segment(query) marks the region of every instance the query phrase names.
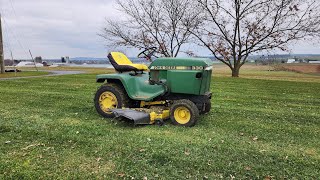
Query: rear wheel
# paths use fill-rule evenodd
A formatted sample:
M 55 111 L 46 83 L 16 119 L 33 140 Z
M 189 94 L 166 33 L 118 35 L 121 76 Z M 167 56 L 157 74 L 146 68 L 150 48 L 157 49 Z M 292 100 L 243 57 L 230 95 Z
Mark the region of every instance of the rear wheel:
M 108 118 L 112 118 L 115 116 L 114 115 L 111 110 L 113 109 L 127 107 L 129 106 L 129 102 L 130 100 L 122 86 L 116 84 L 108 83 L 106 84 L 101 86 L 97 91 L 94 99 L 95 107 L 98 113 L 102 116 Z
M 192 101 L 185 99 L 181 100 L 178 100 L 174 102 L 170 109 L 170 119 L 171 119 L 173 124 L 175 125 L 182 126 L 190 127 L 195 125 L 199 116 L 199 111 L 197 107 Z

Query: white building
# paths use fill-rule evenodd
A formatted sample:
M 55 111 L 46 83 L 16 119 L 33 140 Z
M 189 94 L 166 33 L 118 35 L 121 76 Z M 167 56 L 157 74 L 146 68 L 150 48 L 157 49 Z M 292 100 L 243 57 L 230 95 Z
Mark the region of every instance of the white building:
M 297 61 L 294 59 L 289 59 L 288 58 L 287 63 L 295 63 Z
M 36 66 L 34 62 L 21 62 L 17 64 L 16 67 L 36 67 L 34 66 L 39 67 L 43 67 L 43 64 L 39 63 L 36 63 Z

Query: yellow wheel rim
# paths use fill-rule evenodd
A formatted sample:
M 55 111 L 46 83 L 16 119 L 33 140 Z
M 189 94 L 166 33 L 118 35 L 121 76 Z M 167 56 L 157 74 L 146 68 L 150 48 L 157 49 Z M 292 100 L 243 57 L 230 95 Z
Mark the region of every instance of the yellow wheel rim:
M 116 96 L 112 92 L 106 91 L 108 92 L 105 92 L 100 95 L 99 102 L 100 107 L 103 112 L 110 114 L 112 113 L 111 110 L 112 109 L 113 109 L 117 108 L 117 104 L 118 104 Z
M 190 121 L 191 117 L 191 114 L 188 108 L 184 107 L 177 107 L 179 108 L 175 109 L 174 113 L 174 117 L 176 121 L 180 124 L 186 124 Z

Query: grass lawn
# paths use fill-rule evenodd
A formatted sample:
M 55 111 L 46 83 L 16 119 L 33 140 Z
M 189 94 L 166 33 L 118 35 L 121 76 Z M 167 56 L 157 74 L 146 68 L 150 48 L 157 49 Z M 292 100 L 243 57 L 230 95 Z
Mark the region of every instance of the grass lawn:
M 320 172 L 320 77 L 289 72 L 274 72 L 256 68 L 246 67 L 242 73 L 242 78 L 235 79 L 228 77 L 226 72 L 218 68 L 212 81 L 213 107 L 210 113 L 201 117 L 196 126 L 191 128 L 183 128 L 174 126 L 167 122 L 165 126 L 144 126 L 134 127 L 130 124 L 102 118 L 96 113 L 93 104 L 93 96 L 99 84 L 95 84 L 95 74 L 72 75 L 5 81 L 0 81 L 0 179 L 49 179 L 85 179 L 89 178 L 108 179 L 213 179 L 319 179 Z

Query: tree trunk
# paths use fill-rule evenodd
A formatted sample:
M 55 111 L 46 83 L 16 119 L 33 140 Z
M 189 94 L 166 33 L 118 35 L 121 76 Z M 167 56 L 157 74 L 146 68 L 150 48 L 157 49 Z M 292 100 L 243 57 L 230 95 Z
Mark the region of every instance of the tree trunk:
M 232 77 L 239 77 L 240 67 L 237 67 L 237 66 L 233 68 L 232 71 Z

